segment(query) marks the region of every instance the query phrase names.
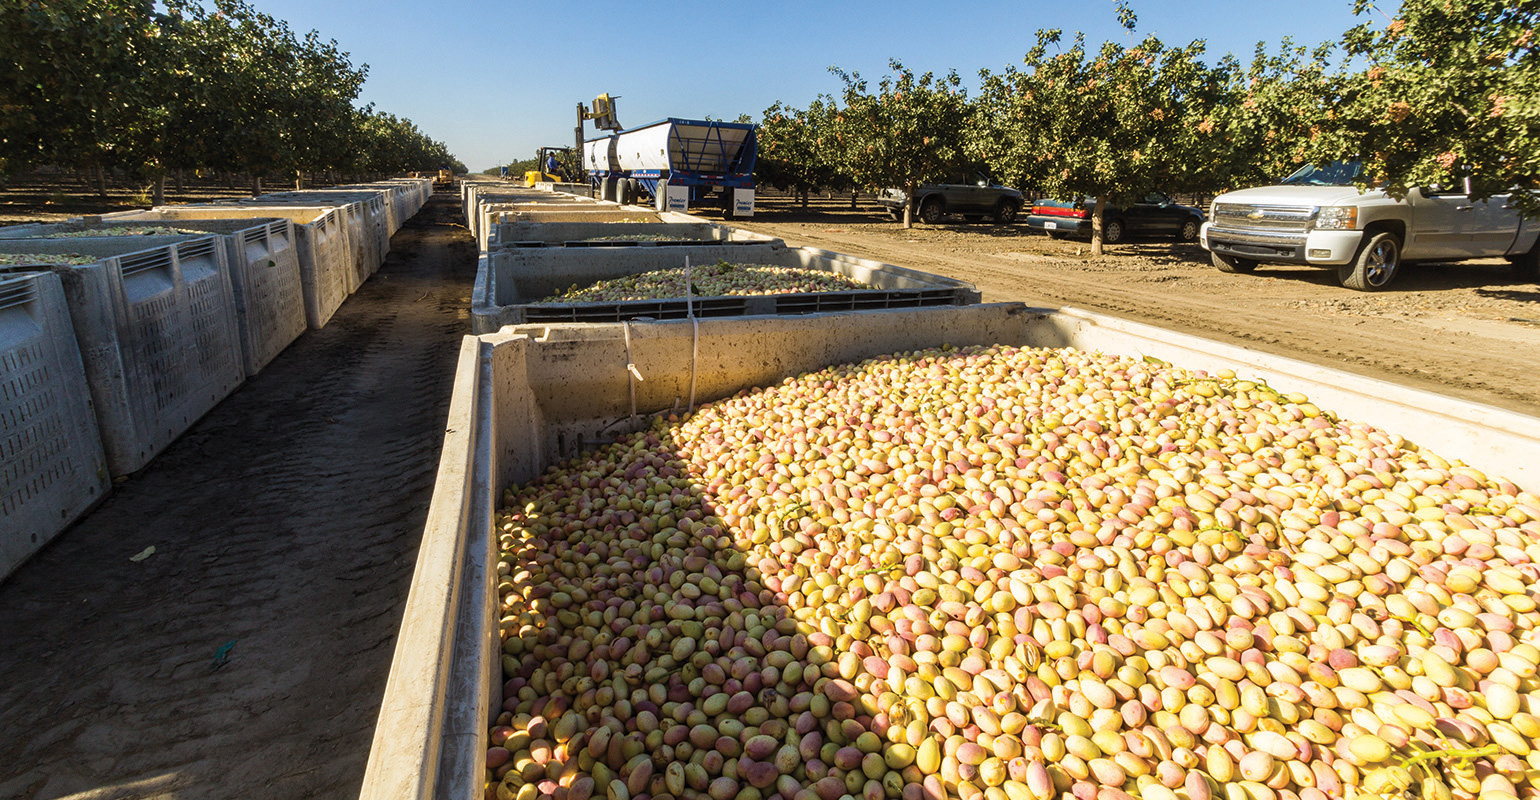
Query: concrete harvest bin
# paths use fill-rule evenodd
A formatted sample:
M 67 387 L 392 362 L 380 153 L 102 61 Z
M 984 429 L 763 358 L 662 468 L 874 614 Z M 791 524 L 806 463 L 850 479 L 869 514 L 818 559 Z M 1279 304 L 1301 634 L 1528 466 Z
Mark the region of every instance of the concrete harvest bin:
M 714 223 L 696 221 L 690 222 L 630 223 L 624 222 L 607 223 L 563 222 L 499 222 L 490 228 L 487 246 L 488 250 L 510 247 L 550 246 L 567 247 L 666 246 L 723 242 L 779 242 L 777 238 Z M 646 237 L 667 237 L 667 242 Z
M 734 263 L 810 268 L 844 275 L 872 288 L 867 289 L 797 293 L 756 296 L 696 297 L 690 304 L 698 317 L 785 314 L 977 303 L 981 297 L 973 285 L 950 278 L 809 248 L 792 248 L 773 242 L 670 247 L 594 248 L 512 248 L 485 253 L 481 258 L 472 298 L 472 332 L 489 333 L 506 325 L 546 321 L 611 322 L 639 318 L 669 319 L 686 317 L 687 303 L 684 297 L 656 300 L 573 303 L 542 303 L 543 298 L 599 281 L 661 269 L 683 267 L 687 257 L 699 268 L 724 260 Z
M 181 220 L 167 227 L 220 235 L 226 248 L 241 340 L 244 372 L 249 376 L 257 373 L 306 329 L 305 305 L 298 251 L 292 223 L 287 219 L 268 218 L 233 220 Z M 109 219 L 0 228 L 0 239 L 23 238 L 45 238 L 61 235 L 144 227 L 148 221 L 114 217 Z M 161 244 L 174 240 L 162 235 L 137 239 L 148 244 Z
M 108 494 L 111 483 L 85 372 L 59 276 L 45 272 L 25 275 L 0 275 L 0 457 L 0 580 Z
M 585 441 L 615 434 L 615 420 L 675 408 L 695 380 L 701 403 L 822 367 L 944 344 L 1062 347 L 1157 359 L 1213 373 L 1228 369 L 1283 390 L 1307 393 L 1316 405 L 1392 433 L 1414 434 L 1419 445 L 1530 487 L 1540 484 L 1540 419 L 1145 325 L 1071 309 L 1047 310 L 1011 303 L 792 318 L 753 317 L 682 321 L 597 325 L 528 326 L 463 340 L 436 484 L 360 796 L 366 800 L 471 800 L 482 797 L 488 729 L 502 703 L 495 514 L 504 491 L 583 449 Z M 626 364 L 633 362 L 645 381 L 632 379 Z
M 77 254 L 98 259 L 85 265 L 49 267 L 61 280 L 84 365 L 110 472 L 115 476 L 137 471 L 244 381 L 240 342 L 225 250 L 218 237 L 211 236 L 147 247 L 144 242 L 115 239 L 45 239 L 0 241 L 0 253 L 56 255 Z
M 347 297 L 354 268 L 345 209 L 330 206 L 306 207 L 282 205 L 262 206 L 223 203 L 217 204 L 164 206 L 148 211 L 120 212 L 103 219 L 179 225 L 186 221 L 205 220 L 276 218 L 290 220 L 294 234 L 306 323 L 310 329 L 321 330 Z

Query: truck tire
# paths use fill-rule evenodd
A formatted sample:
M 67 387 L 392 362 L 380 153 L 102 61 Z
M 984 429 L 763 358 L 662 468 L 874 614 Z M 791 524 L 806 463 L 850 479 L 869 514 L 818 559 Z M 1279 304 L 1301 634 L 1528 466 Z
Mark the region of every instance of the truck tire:
M 993 220 L 996 224 L 1005 225 L 1012 224 L 1015 220 L 1018 212 L 1018 208 L 1017 204 L 1009 200 L 1002 200 L 997 203 L 993 213 Z
M 942 203 L 938 198 L 933 197 L 924 201 L 920 207 L 919 214 L 921 221 L 927 224 L 936 224 L 940 222 L 945 212 Z
M 722 194 L 722 216 L 724 220 L 735 220 L 734 205 L 733 190 L 729 188 L 725 188 Z
M 635 198 L 635 191 L 633 183 L 630 179 L 626 179 L 622 178 L 617 181 L 616 188 L 616 202 L 622 205 L 628 205 L 632 203 Z
M 1401 242 L 1395 234 L 1387 232 L 1379 232 L 1367 239 L 1360 247 L 1352 261 L 1338 268 L 1339 280 L 1342 286 L 1359 291 L 1375 291 L 1385 288 L 1395 277 L 1399 270 Z
M 1540 282 L 1540 244 L 1538 244 L 1527 253 L 1512 259 L 1511 263 L 1514 277 L 1523 282 Z
M 1253 260 L 1212 253 L 1211 258 L 1213 265 L 1222 272 L 1228 273 L 1249 274 L 1255 271 L 1259 263 Z

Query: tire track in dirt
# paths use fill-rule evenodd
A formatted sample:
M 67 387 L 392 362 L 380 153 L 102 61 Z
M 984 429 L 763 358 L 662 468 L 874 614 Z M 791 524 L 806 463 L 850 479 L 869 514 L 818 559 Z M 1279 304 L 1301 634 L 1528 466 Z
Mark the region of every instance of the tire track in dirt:
M 325 329 L 305 335 L 82 521 L 0 586 L 0 672 L 9 678 L 0 688 L 0 798 L 121 797 L 279 798 L 354 797 L 358 791 L 432 487 L 460 337 L 469 327 L 460 314 L 474 277 L 474 247 L 465 231 L 452 225 L 458 204 L 441 193 L 396 235 L 386 265 L 343 305 Z M 234 640 L 226 666 L 212 668 L 217 650 Z M 140 564 L 127 558 L 152 543 L 158 552 Z
M 1441 332 L 1419 323 L 1414 313 L 1406 318 L 1325 315 L 1287 306 L 1315 298 L 1357 295 L 1332 284 L 1329 271 L 1293 270 L 1281 277 L 1224 275 L 1192 260 L 1206 255 L 1195 248 L 1187 256 L 1156 258 L 1156 267 L 1172 275 L 1122 269 L 1117 262 L 1136 259 L 1117 256 L 1101 264 L 1065 258 L 1012 259 L 1010 253 L 988 252 L 1000 246 L 983 234 L 980 245 L 969 247 L 966 233 L 950 237 L 946 243 L 897 241 L 891 231 L 830 230 L 825 223 L 748 223 L 741 226 L 801 244 L 867 257 L 973 282 L 983 292 L 985 301 L 1017 300 L 1048 307 L 1071 305 L 1423 389 L 1532 414 L 1540 414 L 1540 362 L 1531 343 L 1504 335 L 1490 336 Z M 1510 328 L 1508 333 L 1530 333 Z

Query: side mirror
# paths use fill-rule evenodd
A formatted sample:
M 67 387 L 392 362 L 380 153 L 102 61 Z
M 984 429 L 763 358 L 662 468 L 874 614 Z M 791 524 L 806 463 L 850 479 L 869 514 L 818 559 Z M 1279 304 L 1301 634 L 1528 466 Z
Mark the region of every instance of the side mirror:
M 982 187 L 987 187 L 989 184 L 987 180 L 980 179 L 976 183 L 977 186 Z

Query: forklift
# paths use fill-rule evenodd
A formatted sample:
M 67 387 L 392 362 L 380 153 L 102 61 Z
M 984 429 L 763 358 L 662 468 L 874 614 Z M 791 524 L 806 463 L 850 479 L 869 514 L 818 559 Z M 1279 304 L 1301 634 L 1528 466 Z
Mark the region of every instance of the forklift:
M 537 152 L 535 168 L 525 173 L 526 185 L 533 186 L 539 182 L 567 182 L 575 179 L 576 173 L 572 147 L 540 147 Z M 548 159 L 554 155 L 559 168 L 553 172 L 548 168 Z

